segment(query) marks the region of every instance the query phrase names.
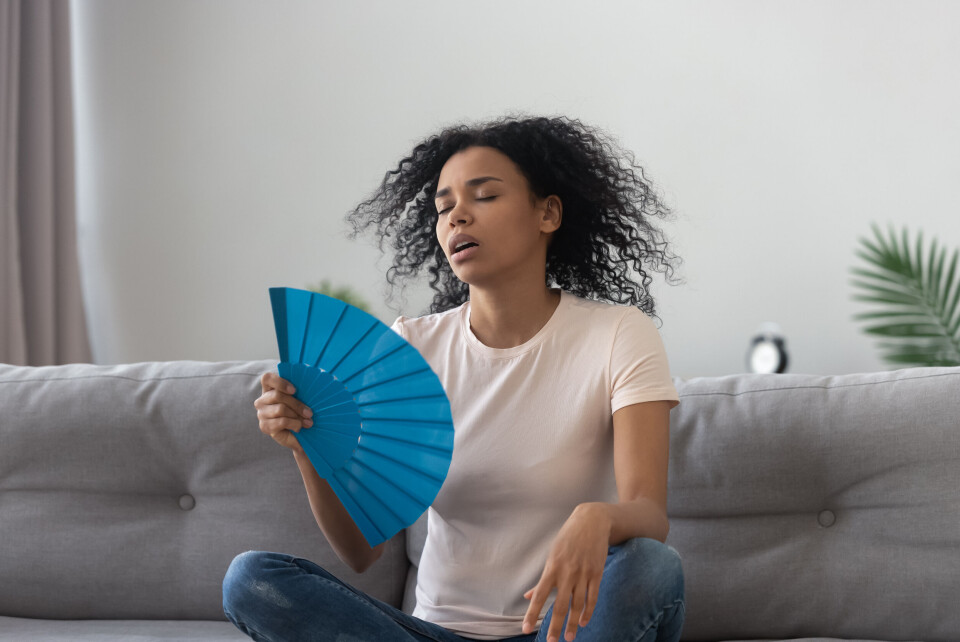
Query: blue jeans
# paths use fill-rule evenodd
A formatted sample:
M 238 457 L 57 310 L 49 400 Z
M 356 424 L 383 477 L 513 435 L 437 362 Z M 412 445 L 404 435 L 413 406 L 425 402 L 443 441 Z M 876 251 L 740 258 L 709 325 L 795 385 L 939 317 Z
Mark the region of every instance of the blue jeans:
M 336 641 L 369 642 L 415 641 L 462 642 L 469 640 L 441 626 L 407 614 L 350 586 L 309 560 L 274 552 L 249 551 L 235 557 L 227 571 L 223 583 L 223 606 L 225 615 L 244 633 L 257 642 Z M 653 539 L 635 538 L 609 548 L 596 606 L 588 625 L 578 629 L 575 640 L 579 642 L 674 642 L 679 640 L 684 618 L 684 584 L 680 558 L 674 549 Z M 503 639 L 518 642 L 546 642 L 553 611 L 552 603 L 537 632 Z M 566 618 L 558 640 L 565 640 Z

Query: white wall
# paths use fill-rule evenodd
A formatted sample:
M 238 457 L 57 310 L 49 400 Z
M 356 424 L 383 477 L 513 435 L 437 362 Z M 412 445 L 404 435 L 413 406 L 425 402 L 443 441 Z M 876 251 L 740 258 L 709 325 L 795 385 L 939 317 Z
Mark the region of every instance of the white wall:
M 673 374 L 686 377 L 743 372 L 747 342 L 763 321 L 778 321 L 786 334 L 793 372 L 832 374 L 885 369 L 874 343 L 851 317 L 866 305 L 853 301 L 849 278 L 858 236 L 870 236 L 870 221 L 919 229 L 949 247 L 960 247 L 958 176 L 960 171 L 960 4 L 947 1 L 643 2 L 500 1 L 338 2 L 329 1 L 74 0 L 81 263 L 95 358 L 98 363 L 180 359 L 218 360 L 272 358 L 276 351 L 267 287 L 301 287 L 324 278 L 364 291 L 386 323 L 398 314 L 382 303 L 383 274 L 388 264 L 371 244 L 346 241 L 342 219 L 421 138 L 454 121 L 487 119 L 509 110 L 574 116 L 609 131 L 633 152 L 679 214 L 664 228 L 683 260 L 684 286 L 668 287 L 659 274 L 653 288 Z M 412 290 L 404 314 L 422 314 L 431 295 L 424 284 Z

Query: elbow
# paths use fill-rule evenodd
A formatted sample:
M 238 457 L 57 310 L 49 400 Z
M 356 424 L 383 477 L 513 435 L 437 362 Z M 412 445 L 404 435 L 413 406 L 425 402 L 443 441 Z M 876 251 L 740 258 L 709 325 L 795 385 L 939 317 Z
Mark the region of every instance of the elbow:
M 665 511 L 656 511 L 656 514 L 651 516 L 652 518 L 647 523 L 647 532 L 646 537 L 665 543 L 670 529 L 670 523 Z
M 351 570 L 358 575 L 368 572 L 366 571 L 374 564 L 371 562 L 359 565 L 353 564 L 350 565 L 350 570 Z
M 661 543 L 665 543 L 670 529 L 670 523 L 668 518 L 664 515 L 658 539 Z
M 651 537 L 665 544 L 670 528 L 670 522 L 665 509 L 661 509 L 657 511 L 657 518 L 654 522 L 654 528 Z
M 362 561 L 361 563 L 352 565 L 352 570 L 358 574 L 362 574 L 366 572 L 375 562 L 377 558 L 373 557 Z
M 642 521 L 643 525 L 641 528 L 645 531 L 644 537 L 656 540 L 665 544 L 670 528 L 670 522 L 664 507 L 649 503 L 647 503 L 647 510 Z
M 360 574 L 364 573 L 382 556 L 385 544 L 385 542 L 371 549 L 371 555 L 369 556 L 359 564 L 350 564 L 355 573 Z
M 368 560 L 360 564 L 352 564 L 351 567 L 355 574 L 362 574 L 366 572 L 373 564 L 375 560 Z

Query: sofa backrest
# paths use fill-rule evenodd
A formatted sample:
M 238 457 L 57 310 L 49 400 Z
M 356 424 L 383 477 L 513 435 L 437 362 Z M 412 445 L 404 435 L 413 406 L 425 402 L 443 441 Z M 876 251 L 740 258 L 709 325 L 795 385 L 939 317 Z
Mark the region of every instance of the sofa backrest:
M 960 368 L 910 368 L 896 371 L 836 376 L 796 375 L 736 375 L 675 381 L 682 403 L 671 412 L 670 542 L 683 556 L 687 601 L 684 640 L 816 637 L 931 640 L 960 640 L 960 431 Z M 416 569 L 426 533 L 426 516 L 388 542 L 384 556 L 366 573 L 358 576 L 338 560 L 315 523 L 293 455 L 259 431 L 253 402 L 260 394 L 260 375 L 277 367 L 274 360 L 212 363 L 183 361 L 100 366 L 86 364 L 33 368 L 0 365 L 0 615 L 47 618 L 221 619 L 221 580 L 232 558 L 247 549 L 273 550 L 309 558 L 357 588 L 411 613 L 415 602 Z
M 38 618 L 177 619 L 223 619 L 221 585 L 232 557 L 247 550 L 273 550 L 311 559 L 349 583 L 386 602 L 400 605 L 408 565 L 404 531 L 389 541 L 383 557 L 369 573 L 356 575 L 335 556 L 314 520 L 299 471 L 290 451 L 260 432 L 253 402 L 261 393 L 260 376 L 277 365 L 276 361 L 210 362 L 178 361 L 104 366 L 80 364 L 34 368 L 0 365 L 0 615 Z
M 681 403 L 673 410 L 668 513 L 672 521 L 668 542 L 682 554 L 688 604 L 684 639 L 816 638 L 947 641 L 960 639 L 960 368 L 911 368 L 899 370 L 838 376 L 794 375 L 737 375 L 678 382 Z

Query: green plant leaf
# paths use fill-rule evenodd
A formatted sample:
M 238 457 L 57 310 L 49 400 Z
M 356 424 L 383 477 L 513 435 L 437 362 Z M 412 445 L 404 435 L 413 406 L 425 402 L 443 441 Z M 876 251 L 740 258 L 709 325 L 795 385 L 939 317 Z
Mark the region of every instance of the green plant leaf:
M 939 324 L 921 323 L 895 323 L 868 327 L 863 330 L 866 332 L 872 334 L 893 337 L 927 337 L 938 338 L 944 336 L 943 329 Z
M 931 242 L 929 252 L 925 254 L 923 230 L 918 231 L 915 242 L 911 242 L 907 227 L 898 232 L 891 223 L 885 232 L 876 222 L 870 222 L 875 239 L 859 238 L 860 246 L 854 253 L 872 269 L 850 268 L 850 284 L 860 292 L 852 300 L 884 304 L 888 309 L 853 315 L 855 320 L 872 324 L 863 327 L 866 334 L 893 342 L 880 341 L 880 347 L 887 352 L 883 358 L 893 363 L 916 365 L 960 365 L 960 283 L 957 268 L 960 252 L 954 250 L 945 273 L 947 253 L 934 237 Z
M 877 240 L 879 246 L 883 251 L 883 253 L 888 253 L 888 247 L 885 239 L 879 226 L 876 222 L 871 222 L 871 227 Z
M 908 232 L 906 227 L 904 227 L 901 240 L 902 242 L 901 248 L 902 252 L 898 255 L 903 258 L 904 265 L 907 271 L 906 273 L 913 278 L 917 276 L 910 258 Z M 891 233 L 894 233 L 894 229 L 892 225 L 890 227 Z M 896 247 L 896 240 L 894 243 L 894 247 Z
M 882 318 L 893 318 L 905 320 L 913 320 L 917 322 L 924 322 L 928 320 L 929 316 L 921 314 L 911 309 L 903 309 L 905 310 L 883 311 L 864 313 L 860 313 L 853 315 L 852 319 L 859 320 L 866 320 Z
M 948 346 L 904 346 L 899 349 L 883 352 L 883 358 L 888 361 L 897 360 L 923 366 L 956 366 L 960 360 L 960 355 Z
M 948 273 L 943 285 L 943 291 L 939 295 L 946 301 L 950 292 L 953 287 L 953 282 L 956 271 L 957 263 L 960 256 L 960 250 L 955 250 L 953 255 Z
M 881 249 L 882 245 L 879 246 L 874 244 L 871 240 L 865 237 L 858 237 L 859 242 L 865 247 L 877 255 L 880 256 L 884 255 L 886 252 Z
M 875 282 L 862 281 L 857 279 L 850 279 L 851 283 L 859 286 L 873 293 L 887 293 L 897 295 L 907 295 L 918 301 L 922 301 L 923 297 L 916 287 L 914 283 L 903 283 L 879 280 Z
M 910 287 L 914 282 L 910 279 L 902 274 L 893 271 L 875 272 L 853 268 L 851 272 L 865 276 L 884 283 L 889 283 L 893 282 L 904 287 Z
M 884 288 L 877 286 L 871 286 L 860 284 L 865 290 L 869 290 L 868 294 L 874 295 L 870 298 L 859 298 L 856 300 L 871 301 L 898 304 L 913 306 L 919 306 L 923 300 L 915 293 L 907 291 L 901 291 Z
M 885 255 L 877 265 L 882 268 L 894 273 L 898 274 L 906 280 L 913 282 L 914 278 L 907 263 L 898 255 L 891 254 Z
M 912 305 L 915 303 L 911 300 L 907 301 L 900 299 L 894 299 L 887 297 L 885 297 L 853 296 L 853 300 L 865 302 L 884 303 L 899 305 Z
M 949 345 L 942 338 L 934 339 L 926 339 L 920 338 L 904 340 L 902 339 L 895 341 L 889 338 L 885 340 L 883 339 L 877 341 L 877 346 L 892 353 L 903 352 L 916 352 L 933 353 L 943 350 L 945 345 Z
M 929 363 L 930 354 L 925 353 L 906 353 L 902 354 L 888 354 L 882 355 L 882 359 L 888 363 L 915 366 L 923 366 Z
M 868 239 L 861 238 L 860 240 L 870 252 L 865 252 L 862 247 L 855 250 L 856 254 L 860 256 L 869 262 L 877 264 L 881 262 L 889 254 L 869 243 Z
M 927 291 L 927 280 L 929 276 L 924 274 L 923 269 L 923 265 L 922 230 L 918 230 L 917 239 L 917 243 L 914 256 L 910 259 L 912 268 L 917 277 L 921 292 Z M 904 227 L 904 237 L 905 243 L 907 238 L 907 231 Z
M 887 254 L 898 254 L 899 247 L 897 238 L 892 226 L 891 224 L 888 229 L 889 238 L 884 238 L 879 232 L 879 227 L 878 230 L 878 237 L 882 243 L 881 247 L 885 248 Z
M 944 342 L 922 342 L 918 341 L 903 341 L 898 344 L 893 344 L 885 342 L 880 342 L 877 346 L 884 350 L 887 356 L 900 355 L 909 355 L 915 358 L 919 356 L 923 356 L 925 360 L 931 360 L 935 358 L 942 358 L 943 355 L 950 350 L 949 345 Z
M 910 282 L 897 273 L 885 272 L 874 272 L 860 268 L 852 268 L 848 271 L 856 275 L 874 279 L 884 282 L 888 282 L 891 278 L 901 280 L 905 284 Z
M 925 292 L 934 294 L 932 298 L 935 298 L 939 283 L 939 276 L 937 272 L 937 239 L 933 238 L 931 249 L 928 258 L 926 273 Z
M 953 256 L 947 279 L 944 286 L 943 295 L 944 304 L 943 311 L 944 317 L 947 321 L 948 333 L 956 339 L 958 344 L 960 344 L 960 310 L 958 310 L 958 302 L 960 302 L 960 278 L 954 283 L 960 250 L 955 250 Z

